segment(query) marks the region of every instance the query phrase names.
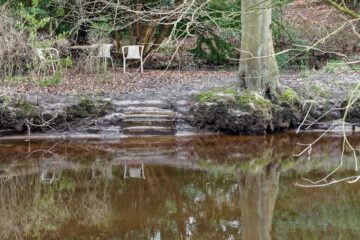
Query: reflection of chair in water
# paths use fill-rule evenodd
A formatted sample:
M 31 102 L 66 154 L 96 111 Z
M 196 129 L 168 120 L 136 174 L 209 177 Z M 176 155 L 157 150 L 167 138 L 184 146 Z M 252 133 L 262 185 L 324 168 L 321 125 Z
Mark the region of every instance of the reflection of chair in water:
M 41 171 L 41 173 L 40 178 L 41 182 L 51 184 L 54 182 L 59 180 L 61 176 L 61 171 L 58 169 L 45 169 Z
M 145 179 L 144 170 L 144 164 L 142 163 L 140 164 L 125 164 L 124 177 L 124 179 L 129 178 L 140 178 Z
M 92 178 L 95 179 L 99 177 L 105 178 L 108 179 L 113 179 L 112 166 L 111 162 L 106 161 L 102 161 L 98 159 L 93 163 L 92 168 Z

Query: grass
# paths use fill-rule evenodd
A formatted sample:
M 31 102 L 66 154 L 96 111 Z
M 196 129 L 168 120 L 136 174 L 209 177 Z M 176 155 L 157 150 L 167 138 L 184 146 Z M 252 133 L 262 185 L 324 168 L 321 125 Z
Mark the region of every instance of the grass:
M 349 65 L 350 69 L 354 71 L 360 71 L 360 64 L 353 64 Z
M 323 69 L 326 73 L 335 73 L 339 71 L 343 70 L 348 67 L 343 61 L 339 60 L 331 60 L 327 62 L 327 63 Z
M 20 83 L 24 83 L 28 80 L 25 76 L 17 75 L 15 76 L 5 76 L 5 81 L 10 82 Z
M 311 70 L 304 66 L 301 66 L 300 69 L 300 76 L 302 79 L 306 79 L 310 78 L 311 74 Z
M 330 99 L 330 97 L 331 97 L 329 92 L 324 89 L 319 85 L 314 83 L 314 85 L 313 83 L 309 89 L 314 93 L 314 97 L 318 95 L 323 98 L 326 99 Z
M 299 103 L 300 102 L 298 94 L 292 89 L 290 88 L 288 88 L 280 95 L 279 100 L 281 102 L 289 103 L 290 105 L 294 105 Z
M 51 77 L 47 79 L 41 80 L 38 82 L 40 85 L 40 86 L 45 87 L 56 85 L 60 83 L 61 79 L 61 75 L 60 71 L 56 71 L 54 75 Z

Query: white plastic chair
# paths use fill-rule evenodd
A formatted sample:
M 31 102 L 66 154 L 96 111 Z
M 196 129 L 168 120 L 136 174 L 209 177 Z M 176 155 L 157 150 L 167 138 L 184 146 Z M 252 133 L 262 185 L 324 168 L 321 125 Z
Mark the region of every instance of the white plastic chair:
M 45 66 L 46 65 L 51 65 L 54 75 L 56 71 L 56 69 L 60 63 L 59 51 L 57 49 L 53 48 L 40 48 L 38 49 L 37 50 L 37 54 L 39 58 L 40 62 L 38 70 L 38 75 L 40 74 L 41 68 Z
M 123 61 L 123 72 L 126 73 L 126 60 L 129 59 L 139 59 L 141 64 L 140 66 L 141 70 L 141 73 L 143 73 L 143 54 L 144 46 L 140 45 L 130 45 L 128 46 L 124 46 L 122 47 Z
M 142 162 L 141 165 L 136 165 L 132 166 L 132 165 L 125 164 L 124 175 L 124 179 L 131 178 L 140 178 L 145 179 L 144 166 L 144 165 Z
M 53 184 L 52 183 L 59 180 L 60 178 L 60 172 L 56 169 L 43 169 L 41 172 L 40 178 L 41 182 L 49 184 Z
M 112 69 L 114 70 L 114 66 L 113 59 L 111 56 L 110 51 L 113 45 L 111 44 L 98 44 L 97 46 L 99 50 L 98 53 L 99 54 L 95 56 L 91 56 L 91 59 L 92 63 L 94 62 L 96 58 L 100 59 L 104 59 L 104 68 L 106 72 L 107 66 L 107 59 L 110 59 L 112 65 Z M 101 65 L 98 65 L 98 70 L 100 66 Z

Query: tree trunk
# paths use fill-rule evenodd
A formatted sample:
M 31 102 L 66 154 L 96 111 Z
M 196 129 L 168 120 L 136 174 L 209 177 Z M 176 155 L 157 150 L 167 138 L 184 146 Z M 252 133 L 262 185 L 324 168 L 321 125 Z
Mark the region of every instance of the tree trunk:
M 259 92 L 258 93 L 272 97 L 277 94 L 279 83 L 279 71 L 274 52 L 271 26 L 272 18 L 272 0 L 241 0 L 242 13 L 241 17 L 242 27 L 241 52 L 239 73 L 240 85 L 241 88 L 246 90 Z
M 155 31 L 156 25 L 155 23 L 148 23 L 148 24 L 143 26 L 142 38 L 140 42 L 140 44 L 144 45 L 144 51 L 146 52 L 151 41 L 152 41 L 153 35 Z
M 278 163 L 271 163 L 263 168 L 255 170 L 250 169 L 241 176 L 240 189 L 241 224 L 241 239 L 246 240 L 271 240 L 271 234 L 273 214 L 279 186 L 280 167 Z
M 139 38 L 136 40 L 140 41 L 141 28 L 140 21 L 138 20 L 134 23 L 135 25 L 135 29 L 134 27 L 135 33 L 134 35 Z M 140 0 L 137 0 L 135 1 L 136 5 L 136 10 L 139 11 L 141 10 L 141 7 Z
M 167 33 L 168 33 L 171 26 L 172 25 L 166 24 L 162 25 L 161 24 L 161 29 L 159 34 L 156 38 L 154 42 L 150 48 L 148 52 L 150 52 L 154 51 L 159 48 L 161 44 L 164 40 L 166 37 Z

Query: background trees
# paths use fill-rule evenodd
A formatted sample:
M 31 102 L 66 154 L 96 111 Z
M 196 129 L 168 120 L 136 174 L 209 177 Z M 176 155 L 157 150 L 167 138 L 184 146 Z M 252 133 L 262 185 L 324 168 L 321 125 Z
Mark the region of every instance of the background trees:
M 251 79 L 250 72 L 246 70 L 248 66 L 253 65 L 256 61 L 245 61 L 251 54 L 240 51 L 241 36 L 243 36 L 243 48 L 249 50 L 250 46 L 245 39 L 252 39 L 246 32 L 251 31 L 248 24 L 241 25 L 241 10 L 244 18 L 251 18 L 251 11 L 246 11 L 248 1 L 233 0 L 229 1 L 209 0 L 100 0 L 93 1 L 77 0 L 16 0 L 12 1 L 0 0 L 0 5 L 7 8 L 12 14 L 1 16 L 1 22 L 5 24 L 5 16 L 12 18 L 14 22 L 21 23 L 16 26 L 17 30 L 22 31 L 25 39 L 31 35 L 36 35 L 36 41 L 41 45 L 51 45 L 56 39 L 65 38 L 72 44 L 79 45 L 103 42 L 110 42 L 116 44 L 115 52 L 120 52 L 121 44 L 136 43 L 146 45 L 146 55 L 150 56 L 147 60 L 161 59 L 162 56 L 166 62 L 176 59 L 175 55 L 180 52 L 181 58 L 186 64 L 200 66 L 204 64 L 214 66 L 237 65 L 241 54 L 243 65 L 242 71 L 243 79 Z M 328 59 L 336 57 L 335 52 L 345 54 L 356 51 L 358 47 L 356 34 L 352 30 L 350 24 L 337 34 L 327 36 L 332 31 L 339 27 L 346 19 L 333 8 L 321 2 L 302 3 L 303 1 L 276 1 L 261 2 L 267 8 L 266 13 L 268 19 L 271 15 L 275 20 L 269 29 L 262 28 L 263 36 L 272 37 L 277 52 L 289 49 L 293 50 L 276 56 L 280 68 L 296 67 L 321 68 Z M 244 80 L 241 84 L 252 90 L 267 85 L 265 92 L 275 88 L 276 71 L 273 71 L 252 87 Z M 358 3 L 351 1 L 335 2 L 357 15 Z M 274 61 L 261 57 L 262 61 L 261 65 L 271 64 L 270 68 L 275 69 Z M 307 49 L 303 46 L 311 46 L 318 41 L 316 48 Z M 150 58 L 155 52 L 160 53 L 156 58 Z M 156 62 L 153 66 L 167 66 Z M 258 56 L 268 55 L 263 50 Z M 315 12 L 320 13 L 315 17 L 310 14 Z M 255 6 L 254 12 L 259 12 L 259 8 Z M 262 49 L 272 49 L 266 46 Z

